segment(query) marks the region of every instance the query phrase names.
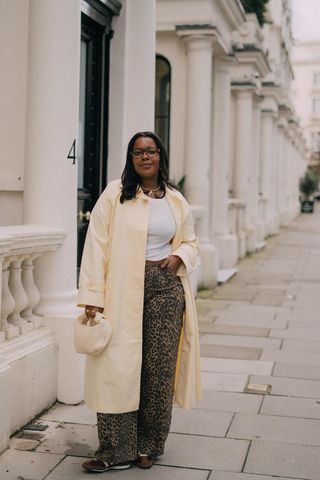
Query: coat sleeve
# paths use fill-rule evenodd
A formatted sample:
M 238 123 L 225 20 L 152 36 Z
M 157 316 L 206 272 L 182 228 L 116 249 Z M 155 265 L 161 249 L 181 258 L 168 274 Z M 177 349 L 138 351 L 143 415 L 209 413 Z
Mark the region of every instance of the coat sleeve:
M 91 213 L 90 220 L 85 242 L 81 264 L 77 305 L 81 307 L 87 305 L 92 305 L 104 308 L 105 287 L 106 283 L 106 276 L 108 248 L 109 226 L 112 214 L 113 204 L 109 186 L 107 187 L 100 197 Z
M 179 246 L 171 254 L 178 256 L 182 259 L 183 263 L 179 267 L 177 273 L 178 276 L 184 276 L 189 275 L 191 271 L 195 268 L 196 263 L 198 254 L 198 240 L 195 233 L 194 224 L 192 213 L 190 207 L 187 202 L 183 198 L 182 203 L 183 217 L 181 231 L 181 240 Z

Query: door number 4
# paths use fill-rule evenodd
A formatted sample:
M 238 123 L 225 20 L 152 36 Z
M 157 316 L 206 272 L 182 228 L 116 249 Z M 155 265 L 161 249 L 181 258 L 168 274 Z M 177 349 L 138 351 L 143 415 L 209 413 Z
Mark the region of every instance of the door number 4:
M 68 159 L 72 159 L 73 160 L 73 164 L 75 164 L 76 158 L 76 140 L 74 140 L 67 157 Z

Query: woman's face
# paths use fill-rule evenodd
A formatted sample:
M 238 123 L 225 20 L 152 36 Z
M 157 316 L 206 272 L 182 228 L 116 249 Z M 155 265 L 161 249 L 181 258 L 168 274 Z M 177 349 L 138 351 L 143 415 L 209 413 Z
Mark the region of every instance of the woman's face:
M 152 182 L 157 186 L 158 179 L 158 175 L 160 159 L 160 155 L 157 148 L 156 144 L 152 138 L 148 137 L 138 137 L 134 143 L 132 150 L 132 159 L 134 168 L 139 177 L 143 180 L 148 180 L 150 184 Z

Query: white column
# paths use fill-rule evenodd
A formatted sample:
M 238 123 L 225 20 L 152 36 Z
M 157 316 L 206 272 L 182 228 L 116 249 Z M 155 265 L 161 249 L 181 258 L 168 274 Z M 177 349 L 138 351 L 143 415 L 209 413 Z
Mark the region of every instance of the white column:
M 228 65 L 224 62 L 220 61 L 214 61 L 213 102 L 213 153 L 212 157 L 211 200 L 211 228 L 217 247 L 222 268 L 231 268 L 235 266 L 239 257 L 237 236 L 229 233 L 228 218 L 228 192 L 230 160 L 231 110 L 231 96 L 230 73 Z
M 261 164 L 260 160 L 261 142 L 261 114 L 260 101 L 259 97 L 256 97 L 253 106 L 253 128 L 254 150 L 252 161 L 251 174 L 251 184 L 252 198 L 250 205 L 249 215 L 256 230 L 256 249 L 260 249 L 264 247 L 265 244 L 264 239 L 264 223 L 259 214 L 259 201 L 260 197 L 259 192 L 260 188 L 260 170 Z
M 251 180 L 251 173 L 250 169 L 252 165 L 252 159 L 254 151 L 253 142 L 253 91 L 238 91 L 236 95 L 236 124 L 235 147 L 235 179 L 234 188 L 236 197 L 245 202 L 245 219 L 244 223 L 246 232 L 246 248 L 249 253 L 255 251 L 256 239 L 256 233 L 250 218 L 250 202 L 252 201 Z
M 262 196 L 267 199 L 266 214 L 266 222 L 265 231 L 266 235 L 273 233 L 272 203 L 272 194 L 271 190 L 273 153 L 273 118 L 274 112 L 266 110 L 262 111 L 261 130 L 261 178 L 260 176 L 261 185 L 260 185 Z
M 284 168 L 283 191 L 283 200 L 284 202 L 283 207 L 283 211 L 282 222 L 284 226 L 288 226 L 289 222 L 289 193 L 288 195 L 289 187 L 289 181 L 290 171 L 289 173 L 290 165 L 289 161 L 290 153 L 290 142 L 288 125 L 286 125 L 284 129 Z
M 299 179 L 301 175 L 300 174 L 300 166 L 301 145 L 301 141 L 299 136 L 299 132 L 297 130 L 296 134 L 295 153 L 295 168 L 294 173 L 295 177 L 294 184 L 294 212 L 296 217 L 299 213 L 300 211 L 299 190 Z
M 277 205 L 277 209 L 279 213 L 279 219 L 281 227 L 286 225 L 285 204 L 286 206 L 285 197 L 285 178 L 286 174 L 285 161 L 285 132 L 284 134 L 285 120 L 280 118 L 278 125 L 278 186 Z
M 186 196 L 191 204 L 202 206 L 207 210 L 202 222 L 199 234 L 200 248 L 200 253 L 203 263 L 203 286 L 207 287 L 216 285 L 217 279 L 217 252 L 210 237 L 208 212 L 210 203 L 209 188 L 210 154 L 211 148 L 211 117 L 212 87 L 212 57 L 213 49 L 211 36 L 193 35 L 185 38 L 187 49 L 187 81 L 186 114 L 186 145 L 185 155 L 186 161 L 185 165 L 186 177 Z
M 278 130 L 276 117 L 274 115 L 273 120 L 273 141 L 272 139 L 273 150 L 271 160 L 271 175 L 270 194 L 271 192 L 270 200 L 272 220 L 272 234 L 277 234 L 279 231 L 279 213 L 277 209 L 277 187 L 279 179 L 278 178 L 278 164 L 279 160 L 278 141 Z
M 289 216 L 290 223 L 294 217 L 294 207 L 293 192 L 295 187 L 294 182 L 294 133 L 291 126 L 289 128 L 289 137 L 288 160 L 288 177 L 287 192 L 287 196 Z
M 73 320 L 77 312 L 75 307 L 76 295 L 77 198 L 77 166 L 67 157 L 78 131 L 79 77 L 80 53 L 80 0 L 31 0 L 29 10 L 29 47 L 28 66 L 26 155 L 24 201 L 24 223 L 46 225 L 60 228 L 67 231 L 66 239 L 58 251 L 44 256 L 37 261 L 36 279 L 41 295 L 41 302 L 37 312 L 44 314 L 44 321 L 54 329 L 59 342 L 58 387 L 58 400 L 67 403 L 77 403 L 83 399 L 83 359 L 73 351 L 72 337 L 73 333 Z

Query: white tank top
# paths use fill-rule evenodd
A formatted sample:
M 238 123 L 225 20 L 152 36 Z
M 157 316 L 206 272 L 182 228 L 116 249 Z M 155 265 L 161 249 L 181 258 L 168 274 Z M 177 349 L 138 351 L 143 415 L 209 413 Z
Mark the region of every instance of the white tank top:
M 176 225 L 174 217 L 166 197 L 159 199 L 149 198 L 150 204 L 150 210 L 147 243 L 146 260 L 160 260 L 169 256 L 172 250 L 170 242 L 176 231 Z

